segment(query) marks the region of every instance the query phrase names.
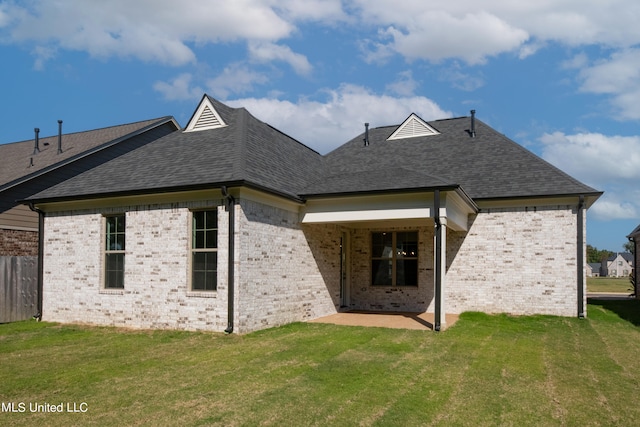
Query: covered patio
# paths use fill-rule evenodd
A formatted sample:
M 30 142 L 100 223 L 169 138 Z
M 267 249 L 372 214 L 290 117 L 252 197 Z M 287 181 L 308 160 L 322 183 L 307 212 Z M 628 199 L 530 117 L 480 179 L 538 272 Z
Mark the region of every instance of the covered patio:
M 435 318 L 434 313 L 383 312 L 351 311 L 334 314 L 310 321 L 309 323 L 324 323 L 349 326 L 380 327 L 399 329 L 426 330 L 434 330 L 434 326 Z M 455 314 L 446 314 L 446 323 L 449 328 L 457 321 L 459 316 Z
M 458 186 L 411 191 L 310 198 L 303 212 L 301 221 L 304 225 L 329 224 L 338 226 L 342 231 L 340 242 L 340 305 L 342 312 L 324 319 L 332 323 L 440 330 L 452 325 L 445 310 L 445 280 L 447 260 L 447 230 L 468 232 L 468 216 L 477 212 L 477 207 Z

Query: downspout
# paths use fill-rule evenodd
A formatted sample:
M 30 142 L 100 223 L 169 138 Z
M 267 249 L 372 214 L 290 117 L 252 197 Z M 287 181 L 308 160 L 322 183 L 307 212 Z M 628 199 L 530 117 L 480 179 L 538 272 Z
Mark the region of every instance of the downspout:
M 41 210 L 35 207 L 33 203 L 29 203 L 29 208 L 34 212 L 38 212 L 38 249 L 37 272 L 37 314 L 32 317 L 36 318 L 40 322 L 42 319 L 43 305 L 43 263 L 44 255 L 43 251 L 44 245 L 44 221 L 45 213 Z
M 235 217 L 234 213 L 235 207 L 235 200 L 233 196 L 229 194 L 226 186 L 221 187 L 222 194 L 225 200 L 225 206 L 229 213 L 228 220 L 228 325 L 224 332 L 227 334 L 231 334 L 234 329 L 234 251 Z
M 578 313 L 578 317 L 582 319 L 586 317 L 584 307 L 584 229 L 584 196 L 580 194 L 577 212 L 577 264 L 578 272 L 577 285 Z
M 434 297 L 435 301 L 434 314 L 435 319 L 434 322 L 434 331 L 440 331 L 441 327 L 440 317 L 441 319 L 441 296 L 442 290 L 441 273 L 442 275 L 441 266 L 441 253 L 442 245 L 441 228 L 442 226 L 439 214 L 440 212 L 440 190 L 434 190 L 434 211 L 435 233 L 435 266 L 434 270 L 435 276 L 435 288 Z

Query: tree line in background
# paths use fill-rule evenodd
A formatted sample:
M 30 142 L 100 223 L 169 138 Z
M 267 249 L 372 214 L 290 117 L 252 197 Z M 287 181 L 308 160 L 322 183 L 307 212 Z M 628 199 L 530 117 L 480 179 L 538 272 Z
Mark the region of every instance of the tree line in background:
M 615 254 L 615 252 L 604 249 L 605 250 L 600 250 L 590 245 L 587 245 L 587 263 L 603 263 L 606 259 Z M 623 246 L 624 251 L 627 252 L 634 253 L 634 246 L 632 242 L 626 242 Z

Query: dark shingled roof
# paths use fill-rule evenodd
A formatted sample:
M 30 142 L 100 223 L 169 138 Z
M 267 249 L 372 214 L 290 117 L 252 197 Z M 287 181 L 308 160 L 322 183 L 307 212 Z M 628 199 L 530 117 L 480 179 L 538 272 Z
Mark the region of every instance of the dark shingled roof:
M 0 159 L 2 159 L 2 166 L 0 170 L 0 191 L 31 178 L 45 171 L 62 164 L 68 163 L 78 157 L 102 148 L 151 127 L 157 126 L 171 119 L 169 116 L 161 118 L 120 125 L 82 132 L 63 134 L 61 139 L 62 153 L 58 153 L 58 136 L 43 137 L 39 138 L 39 152 L 34 154 L 35 139 L 19 142 L 0 145 Z
M 249 185 L 292 198 L 296 198 L 309 179 L 318 175 L 323 160 L 320 154 L 254 117 L 245 108 L 231 108 L 209 97 L 214 107 L 228 126 L 215 129 L 189 132 L 176 131 L 53 187 L 32 197 L 37 200 L 42 199 L 49 200 L 133 193 L 148 193 L 227 185 Z
M 619 256 L 621 256 L 625 261 L 633 263 L 634 254 L 627 252 L 619 252 L 609 256 L 606 261 L 613 261 Z
M 303 190 L 305 195 L 319 195 L 351 190 L 370 191 L 383 189 L 424 188 L 450 184 L 459 184 L 472 199 L 484 199 L 587 194 L 599 193 L 594 189 L 579 182 L 480 121 L 476 119 L 476 137 L 472 138 L 469 131 L 470 117 L 459 118 L 427 122 L 441 134 L 395 140 L 386 140 L 399 126 L 382 127 L 369 130 L 369 146 L 364 146 L 364 133 L 326 155 L 325 176 Z
M 324 156 L 252 116 L 245 108 L 232 108 L 212 99 L 208 98 L 227 126 L 214 129 L 191 132 L 176 131 L 53 187 L 36 195 L 31 199 L 46 200 L 207 188 L 225 185 L 248 185 L 295 199 L 340 194 L 389 191 L 406 191 L 434 188 L 459 188 L 474 200 L 485 199 L 556 196 L 584 194 L 600 195 L 596 190 L 579 182 L 480 121 L 476 120 L 476 137 L 472 138 L 469 133 L 470 119 L 466 117 L 429 122 L 440 134 L 386 141 L 399 125 L 375 128 L 369 131 L 369 146 L 364 146 L 362 134 Z

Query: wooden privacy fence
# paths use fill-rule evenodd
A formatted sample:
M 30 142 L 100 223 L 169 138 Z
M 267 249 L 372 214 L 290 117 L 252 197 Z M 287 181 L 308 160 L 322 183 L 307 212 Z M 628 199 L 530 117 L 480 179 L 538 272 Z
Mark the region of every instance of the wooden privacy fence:
M 4 323 L 25 320 L 30 318 L 37 314 L 38 301 L 37 272 L 37 257 L 33 256 L 0 256 L 0 323 Z

